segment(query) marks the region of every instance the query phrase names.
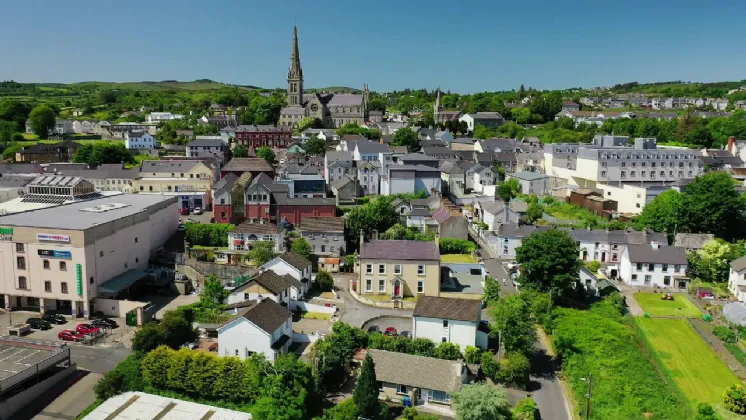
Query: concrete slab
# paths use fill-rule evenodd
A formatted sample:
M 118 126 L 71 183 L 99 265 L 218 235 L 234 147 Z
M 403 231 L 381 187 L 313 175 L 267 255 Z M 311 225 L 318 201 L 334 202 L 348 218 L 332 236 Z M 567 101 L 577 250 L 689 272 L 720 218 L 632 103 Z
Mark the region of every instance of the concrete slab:
M 93 390 L 94 386 L 103 375 L 95 373 L 89 373 L 79 379 L 71 386 L 65 390 L 39 413 L 32 419 L 37 420 L 66 420 L 76 418 L 86 408 L 95 401 L 95 394 Z

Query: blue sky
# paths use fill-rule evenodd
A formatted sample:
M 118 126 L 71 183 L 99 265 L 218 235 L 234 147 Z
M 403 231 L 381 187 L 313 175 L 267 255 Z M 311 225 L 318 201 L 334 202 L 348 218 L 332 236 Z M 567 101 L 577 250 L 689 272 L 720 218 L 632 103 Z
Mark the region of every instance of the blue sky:
M 631 81 L 656 81 L 679 80 L 706 81 L 740 80 L 746 78 L 746 8 L 742 0 L 644 0 L 628 0 L 623 2 L 563 0 L 504 1 L 382 0 L 374 2 L 331 0 L 302 1 L 138 0 L 116 1 L 25 1 L 5 1 L 0 10 L 0 79 L 33 82 L 128 81 L 207 78 L 228 83 L 284 88 L 290 52 L 293 22 L 297 22 L 306 87 L 343 86 L 361 87 L 366 81 L 372 90 L 383 91 L 408 88 L 448 89 L 464 93 L 513 89 L 522 84 L 541 89 L 600 86 Z

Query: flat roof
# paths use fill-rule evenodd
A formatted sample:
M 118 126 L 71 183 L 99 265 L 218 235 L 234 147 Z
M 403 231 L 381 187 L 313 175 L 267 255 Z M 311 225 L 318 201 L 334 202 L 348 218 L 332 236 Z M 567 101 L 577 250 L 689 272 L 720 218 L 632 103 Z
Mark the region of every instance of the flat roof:
M 7 226 L 76 230 L 84 230 L 143 212 L 153 206 L 175 198 L 167 196 L 140 194 L 124 194 L 115 196 L 106 197 L 99 199 L 65 204 L 53 207 L 12 214 L 0 217 L 0 225 Z M 105 211 L 87 211 L 83 209 L 103 208 L 107 205 L 122 205 Z
M 69 356 L 69 349 L 66 345 L 50 341 L 11 337 L 0 337 L 0 392 L 36 374 L 38 365 L 41 371 L 60 362 Z
M 139 392 L 127 392 L 111 398 L 107 400 L 85 417 L 84 420 L 183 420 L 187 419 L 232 420 L 252 420 L 252 414 L 212 406 Z

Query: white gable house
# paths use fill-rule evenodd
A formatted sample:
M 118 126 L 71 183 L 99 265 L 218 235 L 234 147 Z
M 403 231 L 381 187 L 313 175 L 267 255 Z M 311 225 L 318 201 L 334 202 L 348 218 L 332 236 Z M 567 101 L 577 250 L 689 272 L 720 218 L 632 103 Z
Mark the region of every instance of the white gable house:
M 256 353 L 263 354 L 269 362 L 273 362 L 281 355 L 287 353 L 289 347 L 292 343 L 292 312 L 270 299 L 265 299 L 258 301 L 249 301 L 245 307 L 234 308 L 237 313 L 234 318 L 218 328 L 219 356 L 226 356 L 238 357 L 243 360 Z
M 477 300 L 422 296 L 418 300 L 413 315 L 413 325 L 412 330 L 413 338 L 426 338 L 438 344 L 448 342 L 459 346 L 461 351 L 465 351 L 467 346 L 475 346 L 483 349 L 487 349 L 488 331 L 482 326 L 480 330 L 481 318 L 481 302 Z

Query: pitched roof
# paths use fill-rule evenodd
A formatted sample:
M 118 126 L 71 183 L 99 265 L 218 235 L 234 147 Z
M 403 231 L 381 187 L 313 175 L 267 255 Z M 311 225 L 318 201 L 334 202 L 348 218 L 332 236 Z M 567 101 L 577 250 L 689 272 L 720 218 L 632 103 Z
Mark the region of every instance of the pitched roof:
M 547 175 L 536 172 L 521 171 L 523 172 L 519 172 L 507 174 L 510 178 L 511 177 L 527 181 L 532 181 L 549 177 Z
M 326 155 L 326 161 L 330 163 L 336 161 L 353 161 L 353 153 L 349 151 L 327 151 L 325 157 Z
M 495 200 L 497 201 L 481 202 L 480 206 L 483 212 L 489 213 L 494 215 L 502 211 L 505 207 L 505 203 L 500 200 Z
M 367 138 L 360 134 L 346 134 L 342 136 L 341 140 L 346 141 L 367 141 Z
M 450 211 L 445 207 L 440 207 L 435 212 L 434 211 L 432 216 L 437 222 L 441 224 L 451 217 Z
M 302 231 L 325 232 L 344 232 L 345 224 L 344 218 L 340 217 L 324 217 L 306 216 L 302 218 L 299 228 L 298 229 Z
M 380 259 L 403 260 L 415 260 L 440 261 L 440 257 L 438 245 L 433 241 L 394 240 L 374 240 L 364 244 L 363 248 L 359 255 L 360 259 Z
M 715 239 L 715 235 L 711 234 L 683 233 L 676 233 L 675 238 L 674 245 L 682 247 L 689 249 L 699 249 L 703 248 L 704 244 L 707 242 Z
M 290 251 L 285 253 L 278 256 L 278 258 L 282 260 L 295 268 L 299 270 L 303 270 L 307 268 L 312 264 L 309 260 L 302 256 L 294 252 Z
M 362 154 L 385 153 L 390 153 L 391 151 L 388 145 L 370 141 L 359 141 L 357 144 L 358 153 Z
M 334 198 L 291 198 L 286 195 L 280 194 L 273 194 L 274 199 L 278 205 L 308 206 L 318 206 L 322 205 L 326 206 L 331 205 L 336 205 Z
M 415 208 L 410 212 L 408 216 L 416 217 L 420 216 L 425 217 L 431 217 L 431 213 L 428 208 L 422 207 L 418 207 L 416 208 Z
M 256 283 L 273 293 L 280 294 L 293 285 L 284 276 L 280 276 L 272 270 L 268 270 L 261 273 L 243 285 L 233 290 L 234 293 L 247 289 L 252 283 Z
M 186 147 L 206 146 L 209 147 L 222 147 L 226 145 L 221 138 L 215 138 L 217 139 L 209 138 L 199 138 L 198 138 L 188 143 Z
M 743 256 L 731 262 L 730 264 L 733 270 L 737 271 L 741 271 L 745 269 L 746 269 L 746 256 Z
M 146 160 L 141 162 L 140 171 L 143 172 L 184 172 L 192 170 L 196 166 L 203 162 L 199 160 Z
M 270 235 L 279 233 L 279 229 L 276 225 L 269 223 L 259 223 L 243 222 L 234 228 L 230 233 L 237 233 L 260 234 L 265 234 Z
M 238 313 L 236 317 L 226 323 L 225 325 L 239 318 L 244 318 L 251 322 L 259 328 L 268 333 L 271 334 L 287 322 L 288 319 L 292 319 L 292 312 L 269 298 L 265 298 L 259 302 L 250 306 Z
M 503 119 L 503 118 L 500 113 L 496 112 L 477 112 L 473 114 L 469 114 L 475 119 Z
M 213 188 L 217 194 L 221 193 L 225 190 L 231 188 L 238 178 L 238 176 L 233 173 L 229 173 L 224 177 L 214 184 Z
M 437 159 L 431 156 L 421 153 L 410 153 L 398 157 L 399 160 L 411 162 L 414 161 L 421 162 L 419 161 L 430 162 L 437 161 Z
M 338 190 L 342 188 L 350 183 L 354 183 L 355 181 L 352 177 L 348 175 L 344 175 L 344 176 L 337 180 L 331 183 L 331 188 Z
M 406 154 L 408 150 L 406 146 L 390 146 L 391 152 L 397 154 Z M 387 136 L 382 136 L 385 137 Z
M 232 171 L 255 172 L 259 171 L 272 172 L 273 168 L 268 162 L 263 159 L 257 158 L 233 158 L 221 169 L 224 171 Z
M 481 310 L 481 301 L 477 300 L 467 299 L 449 298 L 430 296 L 419 296 L 413 315 L 415 317 L 419 316 L 423 317 L 449 319 L 453 320 L 479 322 Z
M 547 231 L 552 228 L 548 226 L 541 226 L 523 225 L 519 226 L 514 224 L 504 224 L 500 226 L 498 232 L 498 237 L 511 237 L 522 238 L 530 236 L 534 231 L 542 232 Z
M 630 244 L 627 248 L 629 259 L 632 263 L 651 263 L 674 264 L 687 264 L 685 249 L 681 247 L 671 246 L 659 246 L 658 248 L 654 248 L 650 245 L 644 245 Z
M 462 362 L 445 360 L 382 350 L 370 349 L 368 353 L 374 361 L 376 377 L 378 381 L 391 383 L 452 393 L 460 390 L 462 385 L 461 375 L 463 368 Z

